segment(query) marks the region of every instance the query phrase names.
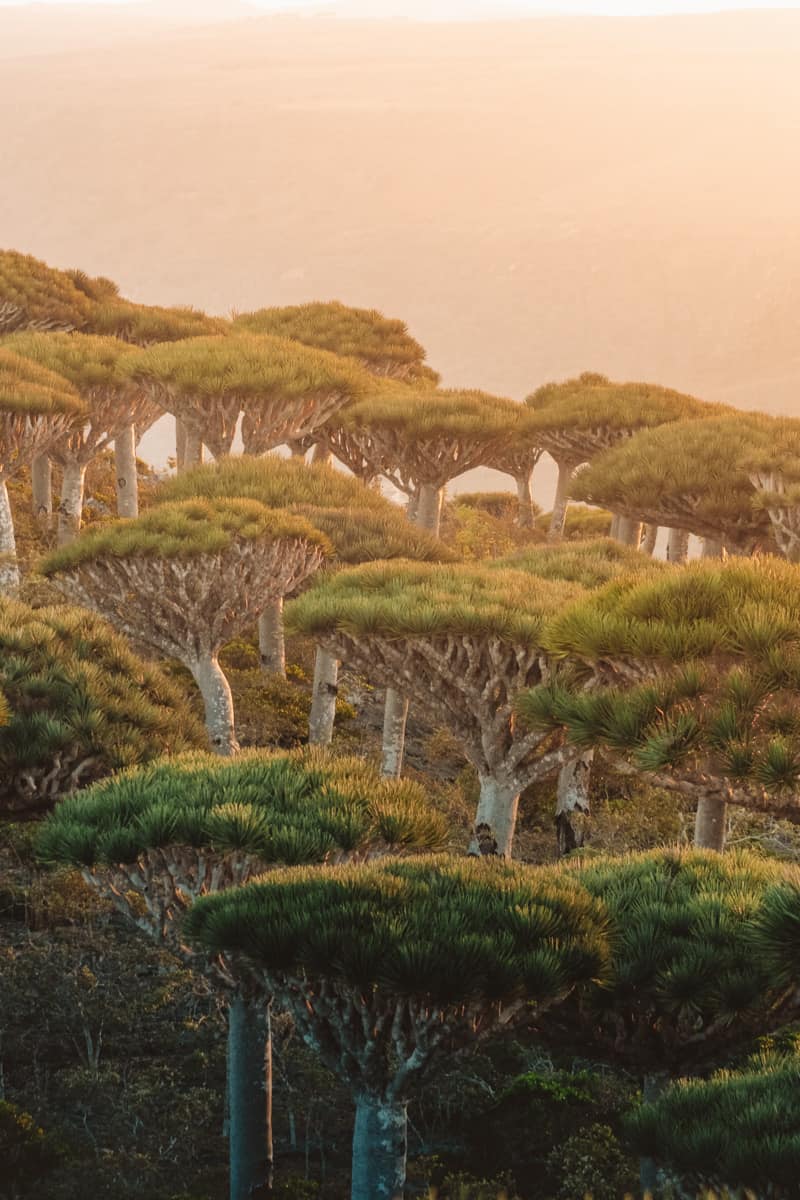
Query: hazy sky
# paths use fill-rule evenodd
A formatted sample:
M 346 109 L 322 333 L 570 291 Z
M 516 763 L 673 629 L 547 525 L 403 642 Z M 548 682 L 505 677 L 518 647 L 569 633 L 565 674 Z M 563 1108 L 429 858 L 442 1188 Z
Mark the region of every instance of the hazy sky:
M 543 12 L 642 15 L 715 11 L 739 9 L 760 10 L 800 8 L 800 0 L 650 0 L 423 0 L 350 0 L 249 0 L 253 7 L 268 11 L 316 11 L 339 7 L 352 14 L 378 16 L 407 15 L 417 17 L 425 15 L 455 19 L 466 16 Z M 65 4 L 83 2 L 87 0 L 0 0 L 0 7 L 13 7 L 21 4 L 50 3 Z M 137 3 L 137 0 L 88 0 L 95 4 Z M 220 0 L 220 13 L 224 12 L 224 1 Z M 190 0 L 184 6 L 190 8 Z

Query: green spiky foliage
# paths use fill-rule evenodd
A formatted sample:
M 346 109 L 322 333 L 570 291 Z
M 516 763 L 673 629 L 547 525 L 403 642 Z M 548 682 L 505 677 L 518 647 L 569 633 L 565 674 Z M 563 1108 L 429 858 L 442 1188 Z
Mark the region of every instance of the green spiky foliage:
M 226 333 L 230 328 L 230 323 L 222 318 L 209 316 L 200 310 L 190 307 L 165 307 L 137 304 L 115 296 L 96 295 L 97 304 L 92 312 L 88 327 L 96 334 L 113 337 L 141 347 L 178 341 L 185 339 Z
M 426 379 L 435 383 L 439 379 L 425 364 L 425 349 L 409 334 L 406 324 L 398 319 L 386 317 L 377 310 L 350 307 L 338 301 L 326 302 L 313 302 L 294 306 L 267 308 L 235 316 L 233 323 L 234 329 L 292 339 L 312 347 L 355 359 L 372 374 L 402 380 Z
M 16 339 L 11 338 L 0 347 L 0 410 L 5 415 L 31 421 L 41 418 L 65 415 L 73 421 L 83 414 L 84 405 L 70 382 L 50 369 L 31 361 L 12 348 Z M 8 469 L 7 464 L 3 462 L 4 474 Z
M 748 1195 L 768 1196 L 778 1200 L 789 1200 L 796 1192 L 800 1158 L 800 1064 L 796 1056 L 768 1058 L 739 1071 L 723 1070 L 706 1079 L 684 1079 L 674 1082 L 659 1099 L 641 1106 L 626 1119 L 627 1132 L 637 1151 L 658 1161 L 675 1180 L 682 1193 L 693 1198 L 711 1188 L 725 1195 L 749 1188 Z
M 0 250 L 0 336 L 22 329 L 34 329 L 48 331 L 80 329 L 86 324 L 92 309 L 92 304 L 85 291 L 76 285 L 69 273 L 52 268 L 34 257 L 9 250 Z
M 722 406 L 710 405 L 693 397 L 656 384 L 633 382 L 625 383 L 613 382 L 603 375 L 589 372 L 563 382 L 545 384 L 527 397 L 525 403 L 532 411 L 527 429 L 538 437 L 540 445 L 556 459 L 577 466 L 640 430 L 673 421 L 718 415 L 730 411 Z
M 602 983 L 580 990 L 554 1019 L 568 1040 L 578 1037 L 583 1052 L 635 1070 L 640 1077 L 694 1073 L 758 1035 L 780 1027 L 790 1018 L 792 995 L 771 970 L 767 955 L 754 950 L 753 932 L 767 893 L 790 869 L 752 854 L 687 851 L 663 849 L 622 858 L 592 861 L 575 866 L 576 881 L 601 903 L 609 921 L 610 961 Z
M 769 436 L 775 420 L 763 414 L 745 413 L 696 421 L 678 421 L 643 431 L 595 458 L 589 467 L 575 476 L 571 491 L 573 498 L 604 506 L 631 519 L 686 530 L 697 535 L 719 540 L 743 554 L 768 547 L 771 543 L 769 515 L 753 506 L 753 486 L 744 463 L 754 442 Z
M 62 796 L 126 765 L 146 762 L 165 753 L 178 753 L 204 744 L 204 735 L 182 691 L 156 666 L 139 658 L 125 641 L 102 620 L 85 611 L 64 608 L 35 610 L 4 598 L 0 602 L 0 683 L 9 719 L 0 733 L 0 809 L 14 812 L 45 808 Z
M 755 656 L 755 665 L 731 666 L 723 660 L 690 665 L 631 688 L 597 688 L 590 691 L 562 684 L 548 684 L 520 697 L 516 711 L 528 726 L 543 730 L 565 729 L 570 741 L 582 749 L 602 749 L 621 773 L 647 774 L 658 787 L 698 799 L 711 798 L 800 821 L 797 787 L 800 778 L 800 656 L 796 648 L 783 648 Z
M 541 648 L 547 622 L 585 590 L 580 585 L 558 578 L 558 547 L 548 560 L 549 579 L 525 570 L 497 567 L 383 563 L 347 570 L 320 582 L 287 609 L 287 627 L 314 637 L 327 651 L 386 687 L 397 688 L 437 723 L 447 724 L 480 775 L 482 796 L 475 827 L 487 827 L 475 849 L 510 854 L 519 793 L 529 784 L 552 774 L 566 760 L 561 735 L 552 731 L 520 730 L 512 710 L 518 692 L 542 682 L 550 670 Z M 564 562 L 567 579 L 579 576 L 579 549 L 569 548 Z M 586 548 L 588 578 L 598 571 L 596 546 Z M 620 562 L 615 545 L 610 562 Z
M 800 421 L 787 418 L 771 420 L 749 446 L 743 464 L 756 491 L 755 506 L 757 511 L 767 515 L 772 524 L 774 538 L 782 553 L 792 561 L 800 561 L 800 467 Z
M 249 456 L 241 456 L 200 467 L 173 477 L 158 487 L 155 503 L 193 498 L 251 498 L 270 508 L 281 508 L 303 517 L 325 534 L 331 545 L 335 559 L 342 563 L 358 563 L 383 559 L 404 558 L 423 561 L 439 561 L 450 556 L 437 540 L 409 523 L 397 506 L 360 482 L 325 464 L 306 464 L 273 456 L 256 459 Z
M 103 276 L 93 277 L 80 268 L 71 268 L 65 272 L 76 288 L 92 301 L 98 303 L 113 300 L 119 296 L 119 286 L 112 280 Z
M 305 519 L 278 509 L 269 509 L 254 500 L 197 500 L 158 505 L 137 519 L 120 521 L 85 533 L 47 558 L 41 568 L 70 598 L 107 616 L 117 628 L 157 653 L 177 658 L 191 671 L 203 696 L 210 740 L 219 754 L 234 754 L 238 748 L 234 730 L 233 703 L 229 685 L 217 659 L 223 643 L 242 634 L 269 604 L 296 590 L 320 566 L 329 547 L 324 536 Z
M 229 763 L 199 752 L 121 773 L 60 804 L 42 827 L 38 840 L 39 855 L 46 861 L 80 867 L 91 884 L 153 938 L 181 944 L 179 920 L 199 896 L 242 883 L 274 866 L 366 860 L 388 853 L 439 851 L 448 842 L 445 821 L 432 811 L 420 786 L 406 781 L 381 780 L 376 769 L 360 759 L 340 758 L 309 750 L 283 754 L 252 750 Z
M 585 588 L 598 588 L 626 574 L 640 575 L 643 569 L 642 558 L 637 550 L 606 537 L 563 545 L 535 545 L 492 563 L 492 569 L 512 569 L 524 571 L 539 578 L 562 580 L 579 584 Z M 656 577 L 663 567 L 660 562 L 646 565 L 647 573 Z
M 244 333 L 236 335 L 189 338 L 140 350 L 125 362 L 125 376 L 150 393 L 159 404 L 184 422 L 188 430 L 218 458 L 229 454 L 240 413 L 244 413 L 241 431 L 246 452 L 256 455 L 312 430 L 345 403 L 363 395 L 370 377 L 353 363 L 328 352 L 307 347 L 288 339 Z
M 608 537 L 611 528 L 612 514 L 606 510 L 577 504 L 571 504 L 565 516 L 564 539 L 568 541 L 581 540 L 591 537 Z M 551 525 L 553 512 L 547 511 L 536 518 L 535 527 L 545 534 Z

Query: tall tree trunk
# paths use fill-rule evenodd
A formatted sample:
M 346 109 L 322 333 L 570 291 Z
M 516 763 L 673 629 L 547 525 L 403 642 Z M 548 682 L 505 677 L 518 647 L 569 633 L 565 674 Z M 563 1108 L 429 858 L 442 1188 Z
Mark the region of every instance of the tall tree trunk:
M 417 506 L 414 520 L 417 525 L 431 533 L 435 537 L 439 537 L 441 515 L 443 499 L 443 489 L 429 484 L 422 484 L 419 489 Z
M 667 562 L 682 564 L 686 562 L 688 557 L 689 539 L 689 532 L 676 528 L 671 528 L 669 532 L 667 546 Z
M 63 468 L 62 488 L 59 508 L 57 541 L 59 546 L 69 544 L 79 533 L 81 526 L 86 466 L 70 460 Z
M 569 503 L 569 489 L 574 469 L 569 463 L 562 461 L 557 463 L 558 469 L 557 487 L 554 499 L 548 536 L 548 540 L 552 542 L 563 540 L 567 511 Z
M 646 554 L 652 556 L 654 553 L 658 536 L 659 526 L 653 523 L 647 523 L 644 527 L 642 539 L 640 546 L 641 551 Z
M 717 539 L 707 537 L 702 539 L 702 558 L 725 558 L 725 550 L 723 542 Z
M 406 505 L 406 515 L 409 521 L 416 524 L 417 518 L 417 514 L 419 502 L 419 489 L 417 489 L 410 497 L 409 495 Z
M 519 804 L 519 791 L 514 785 L 502 782 L 493 776 L 479 775 L 480 793 L 469 854 L 476 856 L 496 855 L 507 859 L 511 858 L 514 834 Z
M 401 1200 L 405 1192 L 407 1149 L 407 1109 L 405 1103 L 391 1103 L 369 1095 L 362 1095 L 357 1098 L 352 1155 L 351 1200 Z
M 309 719 L 309 745 L 329 745 L 332 740 L 338 691 L 338 680 L 339 662 L 337 658 L 318 646 L 316 653 L 312 694 L 312 702 Z
M 407 716 L 410 702 L 393 689 L 387 688 L 386 692 L 384 712 L 382 755 L 382 776 L 389 778 L 399 778 L 402 772 Z
M 191 429 L 185 427 L 183 461 L 178 471 L 187 471 L 198 465 L 202 464 L 204 460 L 204 446 L 198 435 Z
M 531 482 L 533 473 L 531 471 L 515 477 L 518 501 L 517 523 L 520 528 L 527 529 L 532 529 L 535 522 Z
M 574 757 L 561 768 L 557 781 L 556 830 L 559 857 L 583 846 L 586 838 L 590 814 L 590 794 L 591 772 L 594 754 L 592 749 Z
M 20 576 L 16 552 L 16 545 L 13 518 L 6 482 L 4 478 L 0 477 L 0 594 L 10 594 L 18 589 L 20 582 Z
M 178 472 L 184 469 L 186 464 L 186 446 L 187 432 L 185 424 L 176 416 L 175 422 L 176 462 L 176 468 Z
M 332 457 L 332 453 L 329 447 L 323 443 L 315 443 L 312 455 L 312 463 L 329 463 Z
M 130 424 L 120 436 L 115 439 L 114 450 L 116 483 L 117 513 L 119 517 L 135 518 L 139 515 L 138 492 L 138 482 L 136 462 L 136 433 L 134 424 Z
M 34 456 L 31 465 L 32 511 L 37 521 L 44 529 L 49 529 L 51 525 L 53 512 L 52 493 L 52 467 L 50 458 L 45 454 Z
M 642 534 L 642 523 L 633 521 L 632 519 L 620 516 L 618 520 L 617 535 L 617 539 L 623 544 L 631 546 L 638 549 L 640 545 Z
M 609 536 L 615 540 L 619 540 L 619 528 L 621 519 L 620 515 L 616 513 L 612 513 L 611 525 L 609 532 Z
M 290 439 L 287 443 L 292 457 L 305 459 L 306 449 L 300 440 Z
M 271 601 L 263 610 L 258 622 L 259 645 L 261 668 L 266 673 L 286 677 L 286 663 L 284 621 L 283 617 L 284 605 L 283 597 Z
M 644 1157 L 639 1160 L 640 1186 L 643 1195 L 655 1196 L 661 1192 L 661 1174 L 655 1160 L 649 1157 Z M 657 1100 L 663 1093 L 669 1081 L 667 1076 L 660 1074 L 653 1074 L 644 1076 L 642 1090 L 644 1103 L 651 1103 Z
M 205 721 L 211 745 L 214 752 L 223 756 L 232 756 L 238 752 L 239 747 L 235 734 L 233 699 L 228 681 L 215 654 L 205 658 L 187 663 L 201 692 L 205 707 Z
M 703 796 L 698 803 L 696 813 L 694 841 L 695 847 L 713 850 L 722 853 L 725 847 L 727 806 L 725 800 L 712 796 Z
M 271 1039 L 269 1009 L 249 1003 L 238 995 L 230 1003 L 228 1017 L 227 1067 L 229 1106 L 229 1126 L 230 1200 L 252 1200 L 256 1196 L 265 1196 L 271 1187 L 273 1153 L 271 1119 Z

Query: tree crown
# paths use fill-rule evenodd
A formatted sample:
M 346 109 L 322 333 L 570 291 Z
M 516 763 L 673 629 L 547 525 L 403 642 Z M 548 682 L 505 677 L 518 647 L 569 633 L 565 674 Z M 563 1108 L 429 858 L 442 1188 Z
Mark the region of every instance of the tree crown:
M 138 304 L 113 296 L 97 296 L 98 303 L 92 312 L 89 324 L 94 333 L 113 337 L 139 346 L 149 346 L 156 343 L 169 343 L 185 339 L 226 333 L 231 325 L 222 318 L 212 317 L 192 307 L 163 307 Z
M 133 520 L 118 520 L 99 528 L 86 530 L 71 543 L 56 550 L 45 559 L 40 569 L 47 577 L 104 558 L 125 558 L 137 556 L 165 558 L 185 558 L 222 552 L 236 542 L 263 541 L 273 542 L 285 539 L 300 539 L 327 549 L 328 543 L 324 536 L 305 519 L 282 510 L 270 509 L 254 500 L 207 500 L 200 499 L 159 505 Z
M 10 337 L 6 344 L 9 350 L 34 362 L 65 379 L 81 394 L 90 393 L 96 389 L 120 390 L 118 367 L 122 360 L 134 352 L 132 347 L 112 337 L 102 337 L 81 333 L 55 333 L 21 332 Z
M 0 347 L 0 412 L 25 413 L 36 415 L 65 414 L 74 413 L 77 417 L 83 410 L 83 403 L 69 382 L 52 371 L 14 352 L 5 345 Z
M 622 431 L 639 429 L 671 421 L 706 416 L 726 411 L 722 406 L 710 405 L 689 395 L 655 384 L 639 382 L 616 383 L 596 373 L 585 373 L 580 376 L 560 383 L 545 384 L 527 397 L 525 403 L 531 409 L 530 428 L 539 431 L 604 427 Z
M 556 579 L 576 583 L 585 588 L 597 588 L 621 576 L 640 574 L 644 571 L 654 575 L 664 568 L 662 564 L 644 558 L 639 551 L 609 538 L 597 538 L 591 540 L 571 542 L 567 544 L 530 546 L 505 558 L 486 564 L 493 569 L 511 569 L 523 571 L 544 579 Z
M 282 754 L 259 750 L 246 752 L 229 763 L 209 754 L 195 753 L 119 774 L 61 803 L 42 829 L 38 849 L 44 860 L 81 865 L 130 863 L 146 852 L 169 846 L 189 846 L 199 850 L 255 856 L 263 865 L 319 863 L 332 856 L 395 850 L 441 850 L 448 840 L 445 820 L 432 811 L 422 788 L 412 782 L 381 779 L 376 769 L 360 759 L 335 757 L 310 751 Z
M 402 320 L 386 317 L 377 310 L 350 307 L 338 301 L 326 302 L 313 302 L 295 306 L 264 308 L 254 312 L 239 314 L 233 318 L 234 328 L 296 340 L 308 346 L 359 359 L 364 365 L 380 374 L 398 371 L 413 377 L 423 366 L 426 351 L 409 333 L 406 325 Z
M 788 418 L 772 418 L 764 427 L 760 437 L 751 441 L 747 452 L 743 457 L 743 468 L 753 477 L 764 477 L 759 490 L 767 495 L 757 497 L 756 504 L 768 503 L 770 478 L 781 488 L 779 503 L 800 503 L 800 420 Z
M 386 384 L 362 400 L 348 405 L 338 413 L 334 420 L 346 428 L 388 429 L 414 439 L 478 435 L 498 435 L 518 429 L 526 419 L 520 406 L 513 401 L 476 390 L 436 389 L 416 389 L 406 386 Z
M 75 284 L 68 273 L 50 267 L 34 257 L 9 250 L 0 250 L 0 329 L 6 325 L 5 316 L 11 329 L 37 326 L 56 328 L 81 328 L 88 320 L 92 306 L 91 301 Z M 2 314 L 6 305 L 14 314 Z
M 545 1002 L 560 996 L 578 981 L 592 978 L 601 970 L 605 952 L 602 917 L 585 892 L 567 887 L 558 872 L 446 858 L 391 860 L 367 867 L 280 870 L 250 885 L 198 901 L 187 920 L 187 934 L 210 952 L 237 951 L 270 971 L 334 978 L 356 988 L 386 987 L 394 995 L 422 995 L 441 1005 L 471 1001 L 497 1002 L 522 994 Z
M 187 338 L 176 342 L 158 344 L 131 355 L 121 365 L 124 376 L 140 383 L 152 383 L 192 398 L 237 398 L 244 402 L 249 399 L 304 396 L 314 392 L 342 392 L 353 398 L 361 397 L 368 385 L 370 377 L 355 364 L 328 352 L 303 346 L 286 338 L 242 334 L 236 335 Z

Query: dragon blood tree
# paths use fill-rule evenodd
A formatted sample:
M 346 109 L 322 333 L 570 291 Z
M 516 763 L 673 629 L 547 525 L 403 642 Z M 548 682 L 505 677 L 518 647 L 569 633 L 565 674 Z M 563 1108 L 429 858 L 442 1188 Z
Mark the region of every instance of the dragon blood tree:
M 65 379 L 2 346 L 0 350 L 0 592 L 14 590 L 20 583 L 13 518 L 6 484 L 22 467 L 30 465 L 35 457 L 48 449 L 57 438 L 64 436 L 83 418 L 83 404 L 77 393 Z
M 49 447 L 48 453 L 51 460 L 61 467 L 63 474 L 58 523 L 58 544 L 64 545 L 76 536 L 81 526 L 86 469 L 89 463 L 102 454 L 131 423 L 138 421 L 147 426 L 160 415 L 160 409 L 142 392 L 121 377 L 119 369 L 124 360 L 134 353 L 133 349 L 117 339 L 79 333 L 67 334 L 21 333 L 8 340 L 8 345 L 17 353 L 60 375 L 72 385 L 84 401 L 86 413 L 84 422 L 65 433 Z
M 733 559 L 724 564 L 710 559 L 648 577 L 622 579 L 578 602 L 550 622 L 543 642 L 548 653 L 572 664 L 573 680 L 552 680 L 518 702 L 517 709 L 524 726 L 544 733 L 566 728 L 578 747 L 603 747 L 622 771 L 648 773 L 660 787 L 697 798 L 695 845 L 720 851 L 724 846 L 727 802 L 789 815 L 797 811 L 793 794 L 800 771 L 800 730 L 798 632 L 800 625 L 800 580 L 794 566 L 775 558 Z M 575 680 L 591 676 L 590 695 L 579 689 Z
M 326 565 L 330 566 L 399 558 L 433 562 L 450 557 L 445 548 L 428 534 L 410 525 L 396 506 L 356 480 L 323 464 L 306 465 L 269 456 L 259 459 L 244 456 L 201 467 L 167 481 L 157 490 L 156 501 L 202 497 L 209 499 L 242 497 L 259 501 L 270 508 L 281 507 L 305 517 L 328 537 L 334 552 Z M 328 744 L 332 738 L 338 687 L 339 660 L 319 647 L 316 656 L 309 734 L 311 744 Z M 283 596 L 267 607 L 258 622 L 262 666 L 269 672 L 285 673 L 285 653 L 283 620 Z
M 517 523 L 521 528 L 533 529 L 538 510 L 535 507 L 532 494 L 531 483 L 533 472 L 543 452 L 535 434 L 526 435 L 521 429 L 512 442 L 489 453 L 483 465 L 509 475 L 515 480 L 518 500 L 517 515 Z
M 375 770 L 359 760 L 329 758 L 318 752 L 282 755 L 260 751 L 247 753 L 229 763 L 199 753 L 122 774 L 60 805 L 39 833 L 39 853 L 44 860 L 80 867 L 85 880 L 148 936 L 206 975 L 228 1010 L 228 1079 L 231 1200 L 247 1200 L 270 1183 L 272 1158 L 269 1004 L 264 1004 L 260 977 L 235 972 L 224 953 L 209 961 L 192 950 L 183 935 L 183 918 L 199 897 L 242 885 L 278 865 L 367 861 L 384 855 L 441 849 L 447 838 L 444 823 L 429 807 L 419 786 L 380 780 Z
M 76 283 L 70 273 L 52 268 L 34 257 L 8 250 L 0 250 L 0 337 L 20 330 L 31 329 L 45 332 L 68 331 L 82 328 L 89 319 L 93 302 Z
M 674 421 L 712 415 L 723 410 L 686 395 L 654 384 L 640 383 L 616 383 L 599 374 L 585 373 L 577 378 L 544 385 L 528 396 L 525 403 L 533 410 L 529 428 L 532 436 L 536 436 L 541 447 L 549 453 L 558 466 L 558 484 L 553 506 L 549 535 L 553 541 L 562 537 L 572 477 L 576 469 L 600 453 L 642 429 Z M 619 539 L 638 546 L 641 531 L 638 524 L 629 522 L 618 530 Z
M 559 579 L 556 565 L 549 580 L 520 569 L 383 562 L 346 570 L 320 580 L 287 608 L 288 628 L 311 636 L 327 651 L 383 685 L 408 695 L 435 723 L 449 726 L 480 777 L 480 795 L 472 845 L 473 852 L 510 856 L 520 793 L 528 786 L 555 773 L 569 755 L 559 734 L 520 729 L 512 711 L 517 694 L 548 677 L 550 669 L 541 647 L 545 623 L 564 606 L 586 592 L 579 583 Z M 595 545 L 572 551 L 565 573 L 574 577 L 580 559 L 587 577 L 604 552 Z
M 638 1151 L 656 1162 L 676 1200 L 693 1200 L 709 1191 L 738 1200 L 764 1195 L 779 1200 L 790 1200 L 796 1191 L 800 1144 L 800 1060 L 793 1054 L 760 1057 L 742 1069 L 718 1071 L 708 1079 L 688 1078 L 674 1081 L 660 1097 L 641 1106 L 626 1118 L 626 1132 Z
M 183 692 L 160 668 L 139 658 L 125 641 L 102 620 L 86 611 L 66 608 L 32 609 L 16 601 L 0 598 L 0 692 L 5 696 L 8 720 L 0 732 L 0 812 L 26 815 L 51 806 L 56 800 L 120 768 L 204 745 L 204 733 Z
M 320 566 L 327 549 L 326 539 L 304 519 L 250 500 L 193 501 L 160 505 L 133 521 L 119 521 L 84 534 L 46 559 L 41 569 L 73 600 L 104 615 L 122 632 L 159 654 L 180 660 L 193 675 L 204 701 L 208 734 L 214 751 L 222 755 L 237 752 L 231 689 L 217 658 L 221 646 L 247 629 L 270 600 L 293 590 Z
M 601 904 L 608 921 L 610 959 L 602 980 L 573 993 L 563 1008 L 544 1019 L 543 1031 L 550 1036 L 558 1027 L 571 1045 L 579 1044 L 581 1052 L 628 1069 L 642 1079 L 646 1099 L 655 1096 L 670 1077 L 700 1072 L 755 1038 L 785 1025 L 794 1004 L 793 990 L 775 979 L 764 954 L 754 951 L 753 930 L 767 891 L 787 869 L 753 854 L 726 855 L 664 849 L 643 854 L 586 863 L 575 869 L 576 881 Z M 654 1190 L 653 1163 L 642 1163 L 642 1191 Z
M 754 444 L 770 435 L 777 423 L 774 419 L 759 413 L 745 413 L 696 421 L 678 421 L 641 432 L 617 446 L 597 456 L 587 468 L 576 475 L 571 487 L 571 497 L 605 507 L 635 522 L 643 521 L 692 533 L 704 539 L 704 555 L 720 556 L 725 548 L 735 554 L 748 555 L 773 545 L 768 514 L 753 506 L 754 489 L 744 463 Z
M 351 1200 L 397 1200 L 405 1194 L 407 1098 L 438 1059 L 466 1050 L 564 999 L 574 986 L 598 976 L 607 954 L 600 911 L 582 890 L 568 885 L 556 872 L 441 858 L 343 868 L 285 869 L 243 887 L 197 901 L 184 924 L 187 936 L 210 954 L 228 954 L 234 973 L 260 977 L 262 991 L 291 1013 L 304 1040 L 351 1090 L 356 1104 L 352 1167 Z
M 800 421 L 784 418 L 766 422 L 759 438 L 751 443 L 744 464 L 755 492 L 755 504 L 757 512 L 766 514 L 772 525 L 774 539 L 782 554 L 793 562 L 800 562 Z

